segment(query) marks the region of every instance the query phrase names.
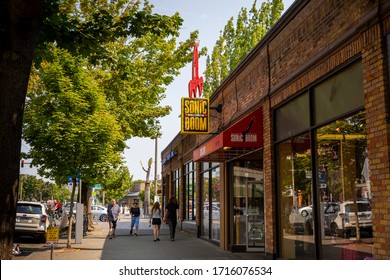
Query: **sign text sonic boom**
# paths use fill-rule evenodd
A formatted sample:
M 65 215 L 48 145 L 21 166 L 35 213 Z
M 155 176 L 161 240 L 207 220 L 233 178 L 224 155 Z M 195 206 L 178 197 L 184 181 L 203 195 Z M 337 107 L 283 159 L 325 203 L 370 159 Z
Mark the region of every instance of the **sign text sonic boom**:
M 182 121 L 181 128 L 181 133 L 188 133 L 205 134 L 209 134 L 209 102 L 208 98 L 186 98 L 182 97 L 181 123 Z

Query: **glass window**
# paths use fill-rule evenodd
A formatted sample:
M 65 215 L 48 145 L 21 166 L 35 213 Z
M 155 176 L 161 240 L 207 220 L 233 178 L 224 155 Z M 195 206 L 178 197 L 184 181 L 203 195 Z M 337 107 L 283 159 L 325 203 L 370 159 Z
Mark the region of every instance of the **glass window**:
M 249 203 L 246 196 L 246 189 L 249 182 L 258 181 L 262 181 L 264 177 L 262 166 L 262 161 L 234 161 L 233 166 L 233 236 L 232 245 L 246 245 L 246 239 L 247 227 L 246 220 L 247 214 L 246 209 Z
M 280 204 L 279 208 L 281 241 L 280 248 L 282 258 L 291 259 L 315 259 L 315 251 L 314 236 L 311 221 L 313 208 L 312 201 L 312 181 L 310 139 L 309 132 L 278 144 L 278 165 L 277 176 L 279 180 L 279 191 Z
M 345 113 L 354 111 L 364 106 L 363 84 L 362 63 L 358 62 L 346 68 L 320 84 L 313 88 L 314 96 L 315 118 L 315 124 L 319 124 L 327 121 Z
M 277 109 L 275 113 L 276 129 L 276 137 L 277 141 L 289 138 L 295 135 L 309 129 L 310 125 L 309 100 L 309 95 L 310 94 L 306 93 L 289 102 L 282 107 Z
M 211 239 L 217 241 L 221 240 L 220 239 L 220 187 L 221 189 L 220 182 L 220 169 L 221 168 L 217 167 L 211 170 L 212 177 L 211 186 L 211 195 L 212 203 L 210 207 L 209 208 L 211 223 Z
M 196 216 L 196 190 L 195 186 L 196 186 L 195 180 L 196 180 L 195 170 L 194 166 L 196 165 L 192 162 L 185 164 L 185 189 L 184 187 L 185 193 L 185 203 L 186 209 L 185 211 L 186 219 L 190 220 L 194 220 Z
M 180 201 L 180 167 L 172 172 L 172 185 L 171 196 L 175 196 L 178 202 Z
M 318 182 L 320 209 L 320 221 L 323 259 L 357 259 L 372 258 L 373 252 L 371 198 L 369 171 L 365 125 L 365 112 L 360 112 L 350 117 L 338 120 L 316 130 L 318 158 L 317 167 L 319 174 Z
M 209 172 L 204 172 L 201 177 L 202 183 L 202 191 L 203 199 L 202 197 L 203 202 L 202 221 L 202 228 L 201 235 L 204 237 L 209 238 L 209 232 L 210 222 L 209 213 L 210 199 L 209 194 L 210 190 L 209 185 Z
M 202 229 L 201 234 L 202 236 L 216 241 L 220 240 L 220 178 L 220 167 L 215 164 L 210 164 L 208 162 L 206 166 L 204 163 L 203 167 L 213 167 L 213 168 L 206 170 L 201 174 L 202 186 L 202 198 L 203 206 L 201 224 Z

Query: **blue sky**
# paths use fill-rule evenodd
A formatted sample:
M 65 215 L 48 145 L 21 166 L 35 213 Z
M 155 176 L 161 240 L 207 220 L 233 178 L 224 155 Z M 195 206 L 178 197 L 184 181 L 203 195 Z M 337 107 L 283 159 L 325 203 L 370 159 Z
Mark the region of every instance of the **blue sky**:
M 221 31 L 232 16 L 235 20 L 242 7 L 250 8 L 253 4 L 254 0 L 171 0 L 151 0 L 150 3 L 154 5 L 154 12 L 160 14 L 173 15 L 177 10 L 184 20 L 180 33 L 182 41 L 188 38 L 191 31 L 198 30 L 199 32 L 200 47 L 207 47 L 209 55 Z M 158 169 L 157 173 L 159 179 L 161 167 L 161 160 L 160 156 L 161 152 L 180 131 L 180 107 L 181 97 L 188 97 L 188 83 L 191 78 L 191 65 L 189 64 L 181 70 L 181 73 L 167 89 L 165 99 L 161 105 L 170 105 L 172 110 L 170 115 L 159 120 L 162 126 L 162 137 L 158 139 L 158 152 L 157 165 Z M 153 163 L 150 176 L 150 180 L 154 180 L 155 146 L 155 141 L 150 139 L 140 138 L 135 138 L 126 142 L 129 148 L 125 152 L 126 164 L 129 168 L 134 180 L 140 179 L 145 180 L 146 174 L 141 167 L 140 160 L 146 168 L 149 158 L 153 158 Z M 205 57 L 202 57 L 199 62 L 199 73 L 202 77 L 205 69 Z M 292 0 L 283 0 L 286 10 L 294 1 Z M 262 0 L 258 0 L 257 2 L 258 8 Z

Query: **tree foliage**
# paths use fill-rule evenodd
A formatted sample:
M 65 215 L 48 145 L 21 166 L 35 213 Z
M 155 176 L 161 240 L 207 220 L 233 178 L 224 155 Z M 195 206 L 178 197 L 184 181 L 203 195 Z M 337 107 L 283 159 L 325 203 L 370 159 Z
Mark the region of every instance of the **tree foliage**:
M 262 3 L 260 9 L 257 6 L 257 0 L 255 0 L 250 10 L 242 8 L 239 13 L 235 25 L 233 17 L 228 21 L 215 44 L 211 54 L 207 56 L 206 63 L 204 91 L 205 95 L 209 95 L 213 93 L 222 82 L 235 68 L 244 58 L 259 42 L 272 27 L 280 17 L 284 8 L 282 0 L 268 0 Z
M 108 173 L 103 180 L 102 185 L 104 186 L 103 190 L 105 193 L 105 195 L 108 199 L 109 202 L 113 197 L 117 201 L 124 197 L 131 187 L 132 183 L 132 178 L 127 167 L 123 166 L 117 169 L 111 169 Z
M 54 199 L 61 201 L 69 200 L 70 196 L 70 193 L 67 187 L 60 186 L 54 183 L 40 179 L 35 176 L 31 175 L 20 175 L 22 176 L 20 184 L 21 185 L 20 190 L 19 196 L 20 200 L 30 200 L 45 201 L 49 200 Z

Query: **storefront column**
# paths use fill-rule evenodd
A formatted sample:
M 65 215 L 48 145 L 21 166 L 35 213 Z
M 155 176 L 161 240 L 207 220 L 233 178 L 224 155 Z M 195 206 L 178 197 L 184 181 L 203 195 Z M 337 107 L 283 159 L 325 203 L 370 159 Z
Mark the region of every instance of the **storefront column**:
M 228 184 L 226 168 L 226 163 L 222 164 L 221 162 L 220 168 L 220 172 L 221 176 L 220 179 L 220 248 L 224 250 L 228 250 L 228 221 L 229 213 L 228 213 L 230 208 L 229 205 L 228 193 L 227 189 L 229 188 Z
M 387 35 L 387 48 L 386 45 L 386 38 L 382 34 L 381 26 L 377 24 L 363 33 L 363 43 L 362 56 L 364 84 L 365 105 L 366 113 L 366 124 L 368 136 L 368 151 L 372 197 L 374 244 L 374 259 L 389 259 L 390 253 L 390 234 L 390 204 L 389 200 L 390 186 L 390 157 L 389 153 L 390 143 L 390 125 L 388 121 L 390 104 L 389 103 L 389 64 L 386 60 L 390 53 L 389 50 L 390 39 Z
M 273 186 L 275 185 L 273 181 L 274 176 L 273 169 L 274 171 L 273 158 L 273 148 L 271 136 L 272 134 L 272 120 L 271 101 L 269 98 L 263 106 L 263 130 L 264 152 L 263 166 L 264 174 L 264 197 L 266 206 L 264 210 L 265 222 L 265 251 L 266 255 L 275 256 L 276 254 L 276 250 L 275 246 L 276 242 L 276 234 L 278 227 L 275 221 L 278 210 L 274 208 L 275 206 L 275 190 Z

